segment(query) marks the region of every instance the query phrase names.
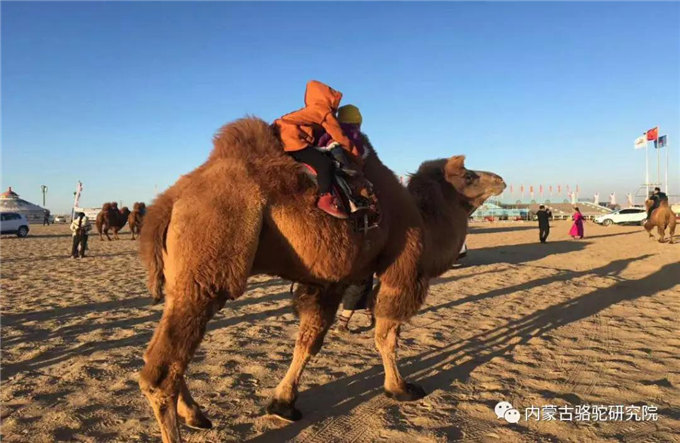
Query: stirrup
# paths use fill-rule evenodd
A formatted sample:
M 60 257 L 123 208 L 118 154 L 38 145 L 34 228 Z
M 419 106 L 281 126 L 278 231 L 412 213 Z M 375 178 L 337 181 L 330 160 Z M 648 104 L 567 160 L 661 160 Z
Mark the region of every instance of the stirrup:
M 347 200 L 349 201 L 350 211 L 352 213 L 358 212 L 363 210 L 370 209 L 370 205 L 366 204 L 367 205 L 357 205 L 357 204 L 354 199 L 350 198 Z

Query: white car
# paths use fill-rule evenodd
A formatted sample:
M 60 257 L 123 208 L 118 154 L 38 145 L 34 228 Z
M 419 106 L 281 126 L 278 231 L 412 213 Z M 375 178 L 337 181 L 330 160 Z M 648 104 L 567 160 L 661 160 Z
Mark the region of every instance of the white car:
M 614 224 L 633 224 L 642 225 L 647 217 L 647 211 L 643 208 L 628 208 L 615 211 L 611 213 L 599 216 L 594 219 L 594 222 L 607 226 Z
M 19 237 L 27 237 L 29 230 L 29 224 L 25 215 L 11 212 L 2 212 L 0 215 L 0 234 L 15 234 Z

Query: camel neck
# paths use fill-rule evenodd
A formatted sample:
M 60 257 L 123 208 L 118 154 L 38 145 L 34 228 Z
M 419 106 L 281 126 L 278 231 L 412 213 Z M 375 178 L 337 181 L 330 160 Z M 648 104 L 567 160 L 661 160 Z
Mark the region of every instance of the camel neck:
M 448 270 L 455 261 L 461 248 L 467 233 L 467 220 L 470 211 L 474 209 L 471 204 L 454 190 L 441 187 L 439 183 L 432 181 L 426 186 L 419 186 L 410 190 L 417 203 L 424 225 L 425 249 L 424 254 L 423 269 L 426 274 L 432 277 L 437 276 Z

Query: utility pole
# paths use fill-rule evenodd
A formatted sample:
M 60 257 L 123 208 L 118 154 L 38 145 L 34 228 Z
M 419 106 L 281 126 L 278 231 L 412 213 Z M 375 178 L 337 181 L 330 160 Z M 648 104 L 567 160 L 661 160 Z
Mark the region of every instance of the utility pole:
M 48 188 L 46 185 L 41 185 L 41 189 L 43 197 L 43 207 L 45 207 L 46 203 L 46 195 Z

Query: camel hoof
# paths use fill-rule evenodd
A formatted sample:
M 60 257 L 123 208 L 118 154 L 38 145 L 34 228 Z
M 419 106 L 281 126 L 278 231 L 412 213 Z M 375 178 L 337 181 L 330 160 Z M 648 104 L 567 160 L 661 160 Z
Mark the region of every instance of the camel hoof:
M 427 395 L 423 388 L 415 384 L 410 383 L 406 383 L 405 389 L 402 391 L 394 392 L 390 392 L 385 389 L 385 394 L 387 397 L 395 399 L 402 402 L 407 401 L 413 401 L 421 399 Z
M 293 404 L 285 403 L 280 401 L 276 399 L 272 399 L 266 409 L 267 413 L 278 417 L 287 421 L 297 421 L 301 419 L 302 415 L 300 411 L 294 408 Z
M 198 415 L 190 419 L 181 418 L 186 426 L 193 429 L 203 429 L 201 430 L 211 429 L 213 426 L 211 421 L 207 418 L 201 414 Z

